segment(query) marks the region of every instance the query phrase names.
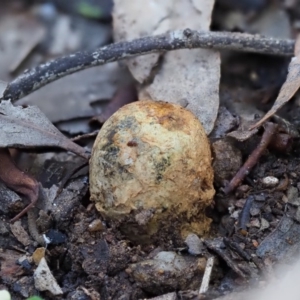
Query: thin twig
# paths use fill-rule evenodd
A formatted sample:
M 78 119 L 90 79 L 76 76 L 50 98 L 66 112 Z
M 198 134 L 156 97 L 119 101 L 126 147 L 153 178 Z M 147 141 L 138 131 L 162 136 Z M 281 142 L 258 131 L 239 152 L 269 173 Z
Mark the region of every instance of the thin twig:
M 71 141 L 76 142 L 81 141 L 85 139 L 91 138 L 97 136 L 99 132 L 99 130 L 95 130 L 95 131 L 85 134 L 76 136 L 77 137 L 71 138 Z
M 269 122 L 265 123 L 265 130 L 262 137 L 260 142 L 257 147 L 251 154 L 248 158 L 247 160 L 237 173 L 230 182 L 224 189 L 225 194 L 227 194 L 234 190 L 243 180 L 249 173 L 254 166 L 258 161 L 261 156 L 264 152 L 270 143 L 277 128 L 277 124 L 271 123 L 272 122 Z
M 86 51 L 78 52 L 48 62 L 26 71 L 9 84 L 4 92 L 2 99 L 11 99 L 13 102 L 52 82 L 65 76 L 91 67 L 136 56 L 157 52 L 161 53 L 167 51 L 182 49 L 207 48 L 208 49 L 222 49 L 267 54 L 289 56 L 293 55 L 295 41 L 270 38 L 255 35 L 239 33 L 219 32 L 202 32 L 188 29 L 173 31 L 165 34 L 154 36 L 141 38 L 128 42 L 115 43 L 93 51 Z

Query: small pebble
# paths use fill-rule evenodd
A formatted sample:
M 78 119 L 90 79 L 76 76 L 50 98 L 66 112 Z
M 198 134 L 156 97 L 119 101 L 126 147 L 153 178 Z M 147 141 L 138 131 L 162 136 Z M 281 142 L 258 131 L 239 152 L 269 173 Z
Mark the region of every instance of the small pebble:
M 148 292 L 156 293 L 160 293 L 165 290 L 180 290 L 189 289 L 193 286 L 192 283 L 199 279 L 199 272 L 203 274 L 206 266 L 206 258 L 197 258 L 193 256 L 181 256 L 174 252 L 161 251 L 152 259 L 145 260 L 128 266 L 131 271 L 127 268 L 125 271 L 142 289 Z M 161 284 L 163 281 L 163 289 Z
M 260 223 L 259 219 L 256 218 L 256 219 L 251 220 L 250 222 L 250 226 L 253 227 L 260 228 Z
M 254 196 L 255 200 L 255 201 L 264 202 L 266 199 L 266 197 L 264 193 L 260 193 L 262 194 L 256 195 Z
M 295 172 L 291 172 L 290 175 L 291 177 L 296 178 L 298 177 L 296 173 Z
M 39 291 L 48 291 L 54 295 L 62 295 L 63 293 L 62 289 L 61 289 L 56 280 L 52 274 L 49 268 L 45 259 L 46 258 L 42 258 L 37 268 L 34 272 L 34 282 L 35 288 Z
M 232 218 L 236 220 L 239 218 L 241 210 L 236 210 L 229 216 Z
M 260 230 L 264 230 L 270 227 L 270 225 L 268 221 L 266 219 L 262 218 L 261 219 L 261 225 Z
M 296 187 L 292 186 L 290 187 L 289 188 L 287 192 L 287 197 L 288 201 L 287 202 L 295 206 L 300 206 L 300 200 L 298 190 Z
M 104 231 L 105 227 L 101 221 L 100 219 L 97 219 L 93 221 L 89 224 L 88 229 L 91 232 L 100 231 Z
M 246 200 L 247 199 L 239 199 L 241 200 L 237 200 L 235 203 L 235 206 L 238 208 L 242 209 L 244 207 Z
M 240 195 L 241 197 L 250 190 L 250 186 L 248 185 L 242 185 L 238 187 L 236 191 L 236 193 Z
M 217 185 L 223 186 L 226 180 L 230 180 L 236 173 L 240 168 L 242 164 L 242 155 L 240 150 L 234 147 L 234 146 L 230 141 L 223 139 L 213 142 L 212 145 L 212 149 L 214 156 L 213 166 L 215 175 L 214 180 Z
M 271 213 L 272 211 L 271 207 L 269 206 L 271 205 L 266 205 L 263 210 L 264 210 L 265 213 Z
M 0 299 L 3 300 L 11 300 L 11 298 L 10 293 L 6 290 L 0 290 Z
M 260 213 L 260 209 L 256 207 L 251 207 L 250 212 L 251 216 L 258 216 Z
M 267 187 L 275 187 L 279 182 L 278 178 L 277 178 L 273 176 L 268 176 L 266 177 L 265 177 L 262 179 L 262 183 Z
M 176 300 L 177 298 L 176 293 L 167 293 L 169 294 L 165 294 L 160 296 L 154 297 L 156 298 L 152 298 L 149 300 Z
M 286 204 L 287 202 L 288 204 L 288 199 L 286 195 L 283 195 L 281 201 L 282 199 L 282 202 Z
M 246 243 L 239 243 L 239 246 L 242 247 L 240 248 L 244 250 L 246 245 L 244 244 Z
M 200 239 L 196 234 L 189 234 L 186 239 L 185 242 L 187 244 L 188 248 L 188 252 L 192 255 L 198 255 L 203 253 L 204 247 L 203 243 Z

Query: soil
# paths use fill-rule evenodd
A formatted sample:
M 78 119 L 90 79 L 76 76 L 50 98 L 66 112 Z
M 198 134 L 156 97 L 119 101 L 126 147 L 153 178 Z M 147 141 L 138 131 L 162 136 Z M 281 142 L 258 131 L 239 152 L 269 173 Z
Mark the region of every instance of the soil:
M 230 161 L 230 155 L 215 157 L 214 165 L 221 170 L 215 180 L 216 192 L 213 205 L 207 210 L 207 216 L 212 219 L 211 232 L 202 238 L 203 250 L 201 254 L 192 255 L 187 244 L 172 229 L 176 220 L 170 221 L 170 231 L 159 235 L 150 244 L 137 237 L 135 241 L 129 241 L 126 237 L 126 224 L 103 219 L 90 200 L 89 189 L 88 167 L 84 166 L 78 170 L 83 161 L 71 154 L 54 152 L 50 154 L 16 151 L 15 158 L 20 168 L 33 176 L 42 184 L 41 193 L 36 207 L 13 228 L 10 219 L 25 206 L 26 200 L 1 184 L 0 191 L 3 201 L 0 208 L 0 288 L 9 290 L 13 299 L 24 299 L 32 295 L 38 295 L 45 299 L 146 299 L 175 291 L 180 299 L 199 299 L 197 294 L 205 267 L 207 258 L 213 255 L 216 259 L 208 293 L 200 299 L 213 299 L 228 293 L 240 291 L 252 284 L 258 284 L 260 280 L 271 274 L 273 265 L 280 261 L 291 263 L 292 255 L 300 249 L 298 236 L 300 220 L 299 206 L 300 174 L 299 141 L 286 130 L 289 142 L 280 147 L 269 147 L 239 187 L 228 195 L 224 195 L 224 186 L 229 182 L 233 175 L 257 145 L 262 135 L 263 128 L 257 134 L 245 142 L 239 142 L 224 136 L 210 137 L 212 145 L 215 141 L 225 141 L 225 149 L 239 156 Z M 233 94 L 237 95 L 237 90 L 251 91 L 251 98 L 258 108 L 265 111 L 270 107 L 287 71 L 287 60 L 270 56 L 266 61 L 263 56 L 251 55 L 237 55 L 234 62 L 228 58 L 222 65 L 222 85 Z M 56 281 L 63 291 L 63 295 L 54 297 L 50 292 L 40 292 L 34 285 L 34 273 L 36 265 L 31 258 L 37 248 L 45 246 L 45 238 L 51 241 L 46 246 L 46 261 Z M 171 268 L 164 272 L 166 264 L 155 265 L 155 257 L 163 251 L 174 252 L 175 258 L 182 257 L 184 267 L 175 270 Z M 298 94 L 279 114 L 286 120 L 290 122 L 297 132 L 299 125 L 298 110 Z M 274 185 L 264 183 L 263 179 L 270 175 L 278 179 L 278 183 Z M 91 148 L 94 136 L 84 141 L 86 147 Z M 289 223 L 288 227 L 283 236 L 278 233 L 283 225 Z M 218 14 L 216 13 L 214 27 L 219 30 Z M 235 112 L 228 108 L 230 114 L 236 118 Z M 255 81 L 250 75 L 256 74 Z M 226 160 L 226 164 L 222 165 L 222 160 Z M 186 280 L 180 280 L 185 276 Z

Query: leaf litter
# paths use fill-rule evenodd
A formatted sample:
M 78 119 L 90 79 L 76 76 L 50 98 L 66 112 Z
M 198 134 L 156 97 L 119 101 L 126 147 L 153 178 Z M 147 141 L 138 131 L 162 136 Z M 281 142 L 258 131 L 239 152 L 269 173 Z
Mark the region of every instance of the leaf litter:
M 51 282 L 51 278 L 58 282 L 64 293 L 63 298 L 70 299 L 89 297 L 93 299 L 120 299 L 127 296 L 133 299 L 145 299 L 162 293 L 162 288 L 173 289 L 181 282 L 169 280 L 179 270 L 173 270 L 177 260 L 170 260 L 158 265 L 149 274 L 147 266 L 142 271 L 143 278 L 150 278 L 146 283 L 130 269 L 148 262 L 157 261 L 157 257 L 164 255 L 171 256 L 175 253 L 182 262 L 187 263 L 190 259 L 187 246 L 174 239 L 172 232 L 156 245 L 133 245 L 125 241 L 119 231 L 117 223 L 105 223 L 89 202 L 87 197 L 88 183 L 86 160 L 71 153 L 56 153 L 30 154 L 19 151 L 12 156 L 20 170 L 24 170 L 39 183 L 39 188 L 45 195 L 40 195 L 36 205 L 28 215 L 28 225 L 25 217 L 15 225 L 29 232 L 35 242 L 28 244 L 20 230 L 15 230 L 16 237 L 11 236 L 7 220 L 7 214 L 11 215 L 23 208 L 20 198 L 12 192 L 4 194 L 12 196 L 11 206 L 5 204 L 6 212 L 1 211 L 0 228 L 0 246 L 6 250 L 1 255 L 1 274 L 8 274 L 9 281 L 2 284 L 4 288 L 10 288 L 17 300 L 39 292 L 34 287 L 33 274 L 36 267 L 31 264 L 31 256 L 44 233 L 48 240 L 53 237 L 53 243 L 49 244 L 45 255 L 49 277 L 45 285 Z M 292 205 L 298 201 L 292 201 L 287 206 L 284 201 L 287 186 L 293 185 L 296 192 L 300 187 L 296 184 L 299 180 L 299 160 L 295 157 L 283 158 L 266 149 L 259 163 L 245 179 L 235 192 L 225 196 L 220 188 L 215 198 L 214 220 L 223 234 L 219 237 L 208 239 L 204 238 L 203 252 L 192 260 L 204 262 L 208 256 L 207 247 L 216 254 L 216 262 L 213 267 L 212 278 L 213 282 L 228 290 L 240 290 L 249 279 L 262 279 L 258 275 L 271 273 L 272 259 L 287 259 L 299 249 L 298 233 L 299 208 Z M 137 58 L 138 66 L 128 64 L 133 75 L 140 83 L 140 97 L 153 97 L 157 95 L 164 95 L 158 88 L 157 78 L 164 83 L 165 74 L 181 79 L 182 74 L 177 75 L 171 70 L 187 75 L 184 62 L 191 63 L 192 59 L 186 59 L 179 61 L 181 57 L 167 54 L 154 56 L 139 69 L 145 58 Z M 227 135 L 238 127 L 248 129 L 241 117 L 255 122 L 256 113 L 262 114 L 263 109 L 254 109 L 253 101 L 246 110 L 241 104 L 239 111 L 233 109 L 227 103 L 219 114 L 218 125 L 212 139 L 232 141 Z M 150 3 L 156 3 L 157 15 L 148 13 L 149 26 L 144 25 L 145 34 L 152 34 L 176 23 L 173 19 L 179 19 L 184 6 L 176 2 L 173 9 L 168 2 L 163 4 L 153 1 L 143 2 L 144 8 Z M 185 272 L 179 275 L 181 281 L 187 275 L 197 279 L 186 284 L 194 283 L 193 291 L 179 291 L 178 296 L 184 299 L 192 299 L 198 296 L 204 264 L 195 263 Z M 242 151 L 244 159 L 251 151 L 251 147 L 246 146 L 247 141 L 253 142 L 262 132 L 254 129 L 248 137 L 232 143 Z M 38 142 L 27 141 L 24 147 L 33 151 L 40 147 L 50 151 L 55 142 L 48 137 Z M 98 121 L 102 122 L 117 109 L 124 99 L 114 99 L 109 106 L 101 108 Z M 270 189 L 261 183 L 266 176 L 273 176 L 286 183 Z M 206 294 L 200 296 L 209 299 L 214 299 L 219 293 L 210 285 Z M 189 17 L 194 16 L 198 1 L 191 1 L 189 8 L 185 10 Z M 182 106 L 187 105 L 187 100 L 173 92 L 163 91 L 168 97 L 171 93 Z M 238 100 L 252 100 L 247 95 L 253 88 L 246 87 Z M 85 112 L 81 106 L 69 106 L 77 116 Z M 18 250 L 12 260 L 8 257 L 11 251 L 6 244 Z M 241 219 L 250 221 L 244 221 L 242 231 L 234 225 Z M 170 64 L 174 57 L 182 64 L 181 68 Z M 144 18 L 136 18 L 137 14 L 142 15 L 138 8 L 135 13 L 136 22 L 144 22 Z M 54 296 L 47 292 L 42 292 L 44 299 L 50 299 Z M 53 110 L 53 118 L 61 100 L 58 89 L 58 103 Z M 53 235 L 64 236 L 56 245 Z M 256 84 L 260 84 L 261 77 L 252 76 Z M 191 68 L 192 74 L 202 81 L 201 76 Z M 31 107 L 25 108 L 17 107 L 16 110 L 32 111 Z M 288 210 L 288 215 L 280 220 L 281 216 L 285 213 L 284 208 Z M 91 224 L 102 224 L 89 231 Z M 169 286 L 160 285 L 160 278 L 165 278 L 164 283 Z M 265 221 L 269 226 L 255 227 Z M 195 86 L 191 85 L 189 90 L 198 92 Z M 172 274 L 163 272 L 166 265 Z M 18 146 L 15 138 L 12 142 L 13 147 Z M 176 293 L 172 293 L 172 299 L 178 298 Z M 84 116 L 93 116 L 93 110 Z M 129 16 L 126 8 L 123 17 Z M 30 121 L 27 115 L 24 124 Z M 183 23 L 179 26 L 192 27 Z M 169 87 L 176 89 L 172 82 Z M 243 83 L 248 83 L 245 75 Z M 237 98 L 232 94 L 231 101 Z M 223 269 L 224 261 L 228 267 Z M 162 5 L 169 9 L 162 10 Z M 124 31 L 129 31 L 127 24 Z M 249 194 L 252 201 L 247 201 Z M 84 98 L 85 91 L 79 99 Z M 37 105 L 40 99 L 36 96 Z M 187 49 L 186 53 L 194 53 Z M 216 84 L 218 90 L 219 77 Z M 259 94 L 255 90 L 257 100 Z M 1 193 L 5 190 L 0 186 Z M 245 204 L 247 209 L 242 209 Z
M 47 118 L 37 107 L 31 106 L 24 108 L 20 106 L 13 106 L 10 101 L 2 101 L 0 104 L 0 124 L 1 128 L 0 135 L 0 148 L 22 148 L 45 147 L 58 147 L 74 153 L 84 158 L 88 159 L 88 155 L 84 149 L 71 141 L 58 130 L 52 124 Z
M 300 67 L 300 36 L 298 35 L 295 46 L 295 56 L 291 60 L 289 66 L 287 78 L 281 89 L 277 98 L 271 109 L 265 115 L 261 120 L 250 128 L 253 129 L 258 127 L 271 117 L 286 103 L 295 95 L 300 86 L 300 71 L 299 73 Z
M 126 63 L 135 79 L 143 85 L 139 96 L 140 100 L 150 99 L 155 100 L 161 100 L 182 105 L 193 112 L 199 119 L 203 125 L 207 134 L 212 131 L 217 116 L 219 104 L 220 58 L 218 51 L 212 50 L 198 49 L 194 50 L 185 50 L 173 51 L 163 54 L 152 54 L 127 60 Z M 212 10 L 214 5 L 214 1 L 206 0 L 183 1 L 177 0 L 162 1 L 153 0 L 145 2 L 117 0 L 115 4 L 113 16 L 114 20 L 114 36 L 116 41 L 128 40 L 148 35 L 160 34 L 170 30 L 186 28 L 207 31 L 210 27 Z
M 21 63 L 24 64 L 24 61 L 32 51 L 43 39 L 45 35 L 45 28 L 41 22 L 30 13 L 16 14 L 18 13 L 11 13 L 13 14 L 1 16 L 0 27 L 1 28 L 0 33 L 1 52 L 0 65 L 0 80 L 11 80 L 13 77 L 12 71 L 18 68 Z
M 96 114 L 101 113 L 103 109 L 118 87 L 132 83 L 133 79 L 125 68 L 120 67 L 117 63 L 112 63 L 81 71 L 54 82 L 19 100 L 16 104 L 21 105 L 34 105 L 40 108 L 43 113 L 63 132 L 71 136 L 90 132 L 91 128 L 88 121 Z M 67 15 L 59 11 L 55 14 L 51 16 L 53 22 L 49 23 L 42 4 L 38 11 L 39 19 L 47 18 L 46 24 L 50 25 L 48 35 L 52 37 L 44 40 L 42 44 L 44 55 L 47 59 L 60 56 L 64 54 L 81 50 L 91 50 L 105 45 L 110 42 L 112 29 L 110 24 L 98 22 L 83 18 L 76 18 L 76 22 L 74 22 L 74 16 Z M 59 7 L 61 3 L 56 3 Z M 56 109 L 59 105 L 60 109 Z M 66 3 L 66 6 L 71 5 Z

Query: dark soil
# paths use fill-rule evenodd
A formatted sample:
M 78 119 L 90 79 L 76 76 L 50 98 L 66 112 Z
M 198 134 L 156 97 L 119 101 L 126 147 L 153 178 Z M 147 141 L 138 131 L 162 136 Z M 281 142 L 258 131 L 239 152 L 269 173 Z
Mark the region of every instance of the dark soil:
M 216 260 L 209 291 L 205 299 L 213 299 L 226 293 L 242 290 L 251 283 L 255 285 L 261 279 L 270 274 L 271 267 L 279 261 L 291 262 L 291 258 L 300 248 L 300 215 L 299 210 L 300 172 L 299 141 L 288 133 L 290 141 L 282 147 L 268 148 L 257 164 L 238 188 L 227 196 L 222 190 L 241 165 L 236 159 L 230 163 L 226 160 L 226 166 L 218 161 L 218 168 L 230 170 L 216 176 L 215 184 L 216 192 L 213 206 L 206 213 L 213 220 L 210 234 L 203 239 L 205 249 L 201 255 L 192 257 L 187 246 L 172 229 L 172 223 L 167 234 L 158 236 L 154 243 L 145 243 L 137 237 L 134 242 L 128 240 L 124 234 L 126 225 L 104 220 L 89 199 L 88 183 L 88 166 L 76 171 L 83 161 L 70 154 L 53 152 L 50 156 L 40 153 L 17 152 L 15 159 L 23 170 L 33 175 L 42 185 L 46 194 L 40 196 L 38 203 L 28 216 L 23 216 L 17 226 L 18 231 L 13 231 L 10 219 L 25 206 L 27 200 L 7 189 L 4 184 L 0 186 L 0 194 L 3 201 L 0 207 L 0 289 L 8 289 L 12 295 L 12 299 L 24 299 L 32 295 L 39 295 L 44 299 L 146 299 L 170 292 L 177 292 L 180 299 L 199 299 L 197 295 L 206 261 L 209 256 L 215 255 Z M 222 64 L 222 85 L 230 94 L 231 100 L 235 102 L 237 93 L 244 93 L 243 99 L 251 98 L 255 106 L 265 111 L 271 106 L 281 85 L 285 78 L 288 60 L 276 57 L 265 57 L 254 55 L 240 55 L 229 54 Z M 63 292 L 62 296 L 54 296 L 47 292 L 40 292 L 35 288 L 33 274 L 36 266 L 32 259 L 32 255 L 38 247 L 43 247 L 43 233 L 52 241 L 47 246 L 45 255 L 49 268 Z M 156 273 L 150 265 L 141 267 L 139 263 L 150 260 L 161 251 L 173 251 L 185 259 L 190 271 L 183 274 L 172 271 Z M 224 140 L 232 146 L 244 162 L 259 142 L 263 129 L 245 143 L 223 137 L 211 137 L 211 141 Z M 299 113 L 298 94 L 279 114 L 292 124 L 297 132 L 299 125 Z M 221 30 L 219 10 L 234 10 L 234 0 L 224 8 L 225 1 L 218 1 L 212 27 Z M 269 186 L 261 181 L 268 176 L 275 176 L 279 182 L 273 186 Z M 94 138 L 81 142 L 91 149 Z M 298 19 L 297 13 L 288 11 L 291 20 Z M 241 1 L 246 7 L 253 9 L 251 1 Z M 221 88 L 221 98 L 227 98 L 228 94 L 223 93 Z M 227 107 L 230 113 L 238 119 L 234 111 Z M 282 235 L 284 223 L 288 227 Z M 181 276 L 185 276 L 189 280 L 181 281 Z M 197 263 L 202 267 L 193 269 Z M 254 16 L 258 11 L 254 7 Z

